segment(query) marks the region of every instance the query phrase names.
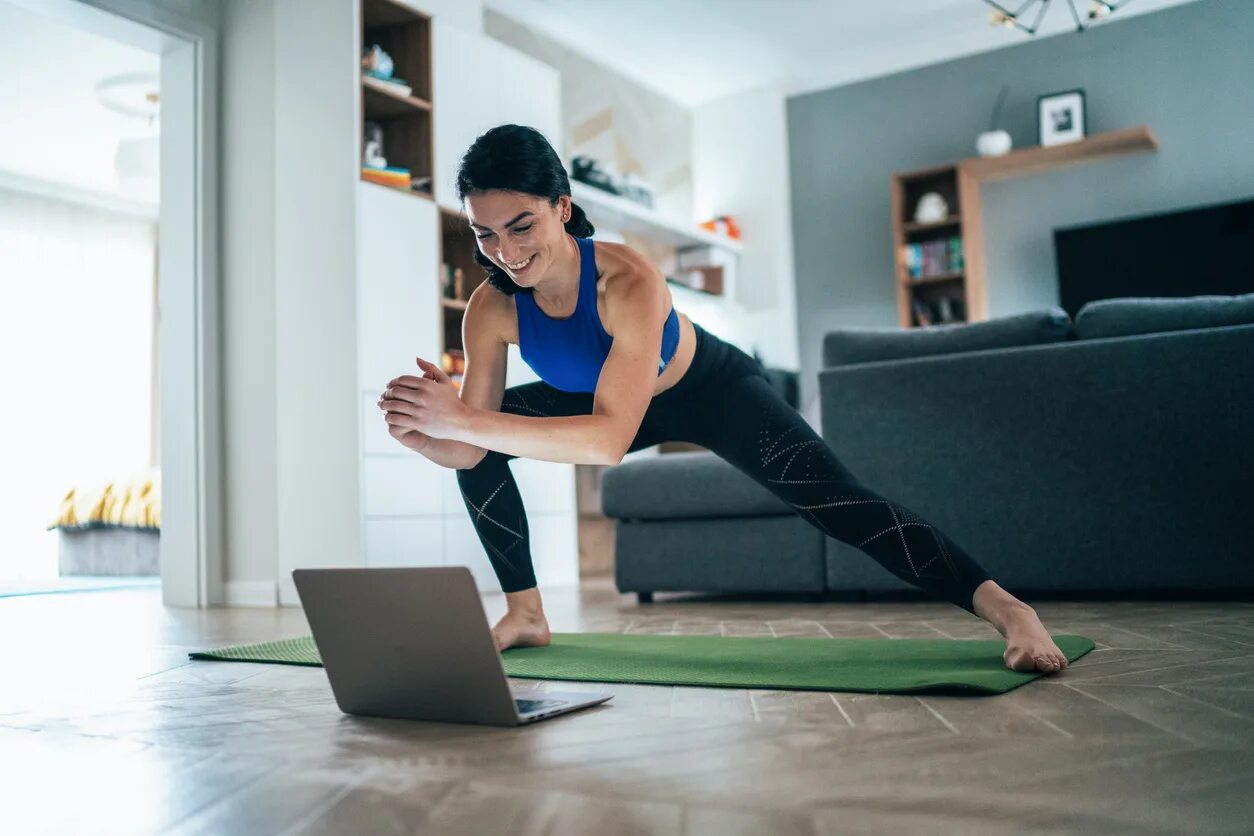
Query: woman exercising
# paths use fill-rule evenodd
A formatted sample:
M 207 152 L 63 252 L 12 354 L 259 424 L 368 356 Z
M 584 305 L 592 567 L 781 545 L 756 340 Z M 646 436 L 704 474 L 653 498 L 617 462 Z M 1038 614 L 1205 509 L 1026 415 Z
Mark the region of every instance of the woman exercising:
M 1005 591 L 955 543 L 912 512 L 862 486 L 807 423 L 768 383 L 758 362 L 675 311 L 663 274 L 629 246 L 592 241 L 593 227 L 571 199 L 568 176 L 557 154 L 538 130 L 503 124 L 478 137 L 462 159 L 455 187 L 479 243 L 474 256 L 489 276 L 469 297 L 462 324 L 466 363 L 460 394 L 440 367 L 418 357 L 421 374 L 392 379 L 378 401 L 394 439 L 441 465 L 455 469 L 463 500 L 507 598 L 507 612 L 492 630 L 498 649 L 549 644 L 550 634 L 533 570 L 526 513 L 508 462 L 518 457 L 577 464 L 617 464 L 624 454 L 674 439 L 706 447 L 779 497 L 822 532 L 861 549 L 895 575 L 988 621 L 1006 638 L 1005 664 L 1012 669 L 1054 673 L 1068 663 L 1032 609 Z M 541 381 L 505 389 L 507 346 L 513 342 Z

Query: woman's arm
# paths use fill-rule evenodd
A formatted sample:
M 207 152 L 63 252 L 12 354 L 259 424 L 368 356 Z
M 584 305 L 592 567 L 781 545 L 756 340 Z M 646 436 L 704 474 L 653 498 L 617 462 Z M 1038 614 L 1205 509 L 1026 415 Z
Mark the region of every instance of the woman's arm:
M 557 417 L 522 416 L 500 412 L 505 376 L 505 345 L 492 323 L 492 307 L 485 297 L 475 298 L 484 287 L 477 288 L 467 308 L 463 326 L 467 365 L 460 398 L 437 367 L 419 358 L 421 368 L 438 376 L 436 380 L 404 376 L 392 381 L 380 402 L 394 433 L 414 429 L 437 440 L 443 439 L 519 457 L 563 463 L 590 464 L 618 464 L 634 439 L 653 395 L 668 299 L 662 275 L 636 255 L 636 263 L 625 265 L 606 285 L 606 308 L 615 336 L 595 389 L 592 414 Z
M 430 460 L 440 466 L 452 469 L 467 469 L 472 468 L 479 463 L 488 451 L 481 447 L 450 439 L 442 439 L 430 438 L 427 444 L 417 451 Z
M 618 424 L 607 416 L 594 414 L 563 417 L 533 417 L 483 410 L 473 410 L 464 428 L 454 436 L 461 442 L 520 457 L 554 462 L 580 464 L 616 464 L 620 461 Z

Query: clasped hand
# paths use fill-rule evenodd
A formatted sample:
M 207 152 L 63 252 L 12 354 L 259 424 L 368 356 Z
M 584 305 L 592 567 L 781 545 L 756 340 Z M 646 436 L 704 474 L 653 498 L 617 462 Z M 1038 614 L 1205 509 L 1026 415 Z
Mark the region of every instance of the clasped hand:
M 408 435 L 415 432 L 434 438 L 452 438 L 467 425 L 471 410 L 460 398 L 448 375 L 439 367 L 419 357 L 415 360 L 424 373 L 422 377 L 402 375 L 389 382 L 378 402 L 393 437 L 410 447 Z

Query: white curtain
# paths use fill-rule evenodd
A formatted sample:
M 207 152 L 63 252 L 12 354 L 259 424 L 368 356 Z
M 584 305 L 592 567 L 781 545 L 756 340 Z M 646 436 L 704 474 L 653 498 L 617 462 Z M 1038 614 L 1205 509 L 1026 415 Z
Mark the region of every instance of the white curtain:
M 0 452 L 0 581 L 56 576 L 56 533 L 45 530 L 58 511 L 60 501 L 71 487 L 134 475 L 149 466 L 153 407 L 153 305 L 156 226 L 152 221 L 0 189 Z

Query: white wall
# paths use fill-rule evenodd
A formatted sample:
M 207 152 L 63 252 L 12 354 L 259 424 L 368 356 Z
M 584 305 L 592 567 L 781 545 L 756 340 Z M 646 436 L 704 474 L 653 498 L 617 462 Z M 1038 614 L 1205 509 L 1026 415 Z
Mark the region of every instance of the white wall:
M 276 391 L 280 602 L 299 604 L 289 571 L 298 566 L 348 566 L 362 563 L 359 515 L 355 234 L 360 72 L 356 33 L 358 26 L 355 2 L 310 4 L 304 0 L 275 0 L 275 175 Z
M 732 95 L 692 110 L 692 159 L 694 211 L 698 219 L 727 214 L 735 218 L 744 236 L 736 281 L 734 306 L 726 306 L 697 294 L 685 294 L 685 303 L 675 302 L 706 328 L 750 351 L 757 348 L 767 365 L 795 369 L 799 368 L 797 337 L 785 98 L 782 89 L 766 88 Z
M 410 6 L 439 20 L 441 24 L 447 24 L 476 33 L 483 32 L 483 0 L 403 0 Z
M 227 603 L 274 603 L 276 599 L 279 488 L 276 459 L 278 442 L 276 373 L 275 202 L 274 38 L 275 12 L 274 3 L 233 0 L 225 5 L 222 68 L 222 226 L 224 451 L 225 569 Z
M 274 603 L 276 582 L 281 603 L 298 603 L 289 573 L 296 566 L 361 565 L 356 377 L 355 186 L 357 182 L 355 2 L 307 3 L 296 0 L 232 0 L 224 6 L 223 138 L 224 374 L 226 422 L 227 602 Z

